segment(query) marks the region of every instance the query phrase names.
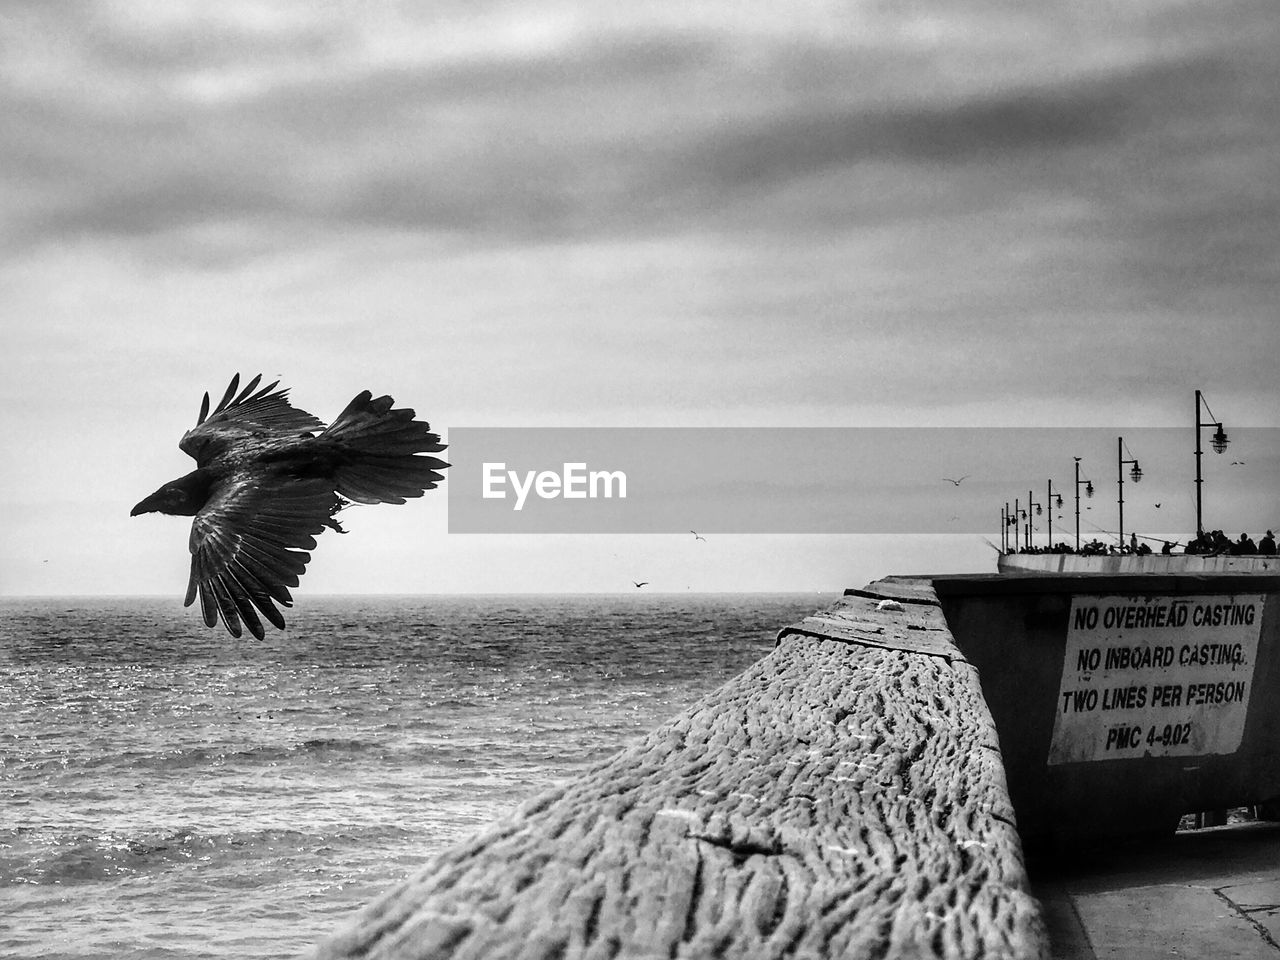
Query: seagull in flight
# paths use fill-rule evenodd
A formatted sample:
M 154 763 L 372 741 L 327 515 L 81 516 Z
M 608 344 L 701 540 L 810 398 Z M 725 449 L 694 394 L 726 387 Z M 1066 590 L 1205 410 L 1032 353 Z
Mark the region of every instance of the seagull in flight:
M 946 478 L 942 478 L 942 481 L 949 482 L 958 487 L 961 483 L 971 475 L 965 475 L 958 479 Z
M 650 582 L 646 581 L 639 582 L 633 581 L 636 588 L 640 588 L 648 584 Z
M 261 616 L 281 630 L 285 619 L 275 605 L 292 606 L 290 587 L 297 587 L 319 534 L 326 528 L 345 534 L 335 515 L 350 503 L 402 503 L 436 487 L 449 463 L 429 455 L 446 449 L 426 422 L 416 420 L 412 408 L 393 409 L 393 398 L 361 391 L 329 425 L 287 402 L 287 388 L 275 389 L 279 381 L 257 389 L 262 376 L 255 376 L 241 390 L 237 373 L 211 414 L 209 393 L 205 393 L 195 427 L 185 433 L 177 446 L 196 461 L 196 470 L 165 484 L 132 508 L 131 516 L 152 512 L 193 518 L 188 545 L 192 558 L 184 605 L 190 606 L 199 594 L 204 624 L 213 628 L 220 620 L 233 638 L 242 636 L 242 623 L 258 639 L 265 637 Z
M 1232 461 L 1231 465 L 1246 465 L 1246 461 L 1242 461 L 1236 460 L 1237 461 Z
M 690 531 L 694 536 L 696 541 L 701 541 L 706 542 L 706 538 L 698 534 L 696 531 L 690 530 Z

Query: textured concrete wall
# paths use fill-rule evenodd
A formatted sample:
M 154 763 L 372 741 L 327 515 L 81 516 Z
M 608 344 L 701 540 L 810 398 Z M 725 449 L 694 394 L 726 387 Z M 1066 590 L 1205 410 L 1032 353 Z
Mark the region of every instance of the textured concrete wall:
M 874 646 L 793 633 L 760 662 L 691 708 L 580 778 L 533 800 L 474 839 L 438 856 L 422 871 L 372 904 L 315 952 L 316 958 L 503 958 L 718 957 L 1037 958 L 1048 954 L 1038 905 L 1029 895 L 995 732 L 972 667 L 959 658 L 936 606 L 927 583 L 884 583 L 845 599 L 823 615 Z M 878 609 L 877 597 L 889 592 L 906 601 L 897 609 Z M 931 653 L 893 649 L 897 641 L 936 649 Z
M 1073 848 L 1087 841 L 1172 833 L 1182 814 L 1258 804 L 1280 797 L 1280 644 L 1280 576 L 1199 571 L 1174 575 L 1138 574 L 957 575 L 936 577 L 934 584 L 955 641 L 981 673 L 984 695 L 1003 740 L 1004 771 L 1025 847 Z M 1253 629 L 1257 653 L 1242 664 L 1224 664 L 1212 679 L 1245 681 L 1248 689 L 1247 716 L 1239 745 L 1225 753 L 1210 747 L 1165 751 L 1155 745 L 1082 762 L 1050 762 L 1063 680 L 1077 675 L 1066 653 L 1072 604 L 1093 597 L 1134 597 L 1153 605 L 1199 597 L 1263 597 Z M 1089 724 L 1099 730 L 1120 725 L 1214 720 L 1215 707 L 1190 708 L 1185 700 L 1150 716 L 1106 706 L 1101 698 Z M 1141 628 L 1117 632 L 1107 646 L 1196 645 L 1221 640 L 1219 630 L 1190 624 L 1167 633 Z M 1166 668 L 1098 675 L 1097 687 L 1184 685 L 1205 675 L 1175 662 Z

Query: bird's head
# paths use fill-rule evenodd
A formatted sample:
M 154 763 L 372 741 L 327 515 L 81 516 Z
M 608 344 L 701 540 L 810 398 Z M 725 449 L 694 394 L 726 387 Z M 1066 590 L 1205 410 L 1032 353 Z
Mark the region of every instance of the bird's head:
M 131 517 L 145 513 L 156 512 L 169 515 L 194 516 L 204 501 L 208 485 L 198 485 L 192 483 L 193 473 L 181 478 L 167 483 L 134 506 L 130 512 Z

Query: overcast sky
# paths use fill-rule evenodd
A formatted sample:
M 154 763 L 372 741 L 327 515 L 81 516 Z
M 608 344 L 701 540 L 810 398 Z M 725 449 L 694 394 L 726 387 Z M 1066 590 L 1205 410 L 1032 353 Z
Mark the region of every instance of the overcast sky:
M 233 372 L 283 377 L 297 404 L 327 421 L 361 388 L 389 393 L 437 426 L 570 426 L 1165 425 L 1190 427 L 1196 386 L 1228 426 L 1276 426 L 1280 399 L 1280 9 L 1273 0 L 992 2 L 647 2 L 376 3 L 5 0 L 0 27 L 0 303 L 3 331 L 0 593 L 181 593 L 187 577 L 187 520 L 127 514 L 141 496 L 192 466 L 175 446 L 207 390 L 218 394 Z M 442 494 L 411 505 L 351 511 L 349 537 L 324 537 L 300 592 L 620 589 L 641 578 L 661 589 L 838 589 L 880 574 L 990 562 L 981 539 L 925 543 L 814 536 L 727 537 L 696 546 L 676 537 L 449 536 Z

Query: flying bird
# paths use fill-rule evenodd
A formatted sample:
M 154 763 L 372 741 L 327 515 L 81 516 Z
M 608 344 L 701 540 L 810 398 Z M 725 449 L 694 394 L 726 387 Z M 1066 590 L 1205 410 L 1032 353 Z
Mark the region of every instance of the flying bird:
M 1231 465 L 1246 465 L 1246 462 L 1237 460 L 1238 461 L 1232 461 Z
M 220 619 L 231 636 L 242 636 L 242 622 L 257 639 L 265 636 L 260 614 L 281 630 L 285 619 L 275 604 L 293 606 L 289 587 L 296 587 L 316 544 L 315 536 L 327 528 L 345 534 L 335 515 L 350 503 L 402 503 L 436 487 L 449 463 L 429 455 L 446 449 L 426 422 L 416 420 L 412 408 L 394 409 L 391 396 L 373 397 L 368 389 L 358 394 L 329 426 L 287 402 L 288 388 L 276 389 L 278 381 L 255 391 L 262 375 L 254 376 L 241 391 L 237 373 L 211 414 L 209 393 L 205 392 L 196 426 L 184 434 L 177 446 L 196 461 L 196 470 L 165 484 L 132 508 L 131 517 L 150 512 L 193 517 L 189 545 L 192 561 L 184 605 L 191 605 L 199 593 L 204 624 L 214 628 Z
M 696 541 L 701 541 L 706 542 L 706 538 L 698 534 L 696 531 L 690 530 L 690 531 L 694 536 Z
M 942 481 L 949 482 L 958 487 L 961 483 L 971 475 L 965 475 L 960 478 L 956 479 L 948 478 L 942 478 Z
M 633 581 L 636 588 L 640 588 L 648 584 L 650 582 L 646 581 L 639 582 Z
M 1155 504 L 1154 502 L 1154 506 L 1156 509 L 1160 509 L 1162 505 L 1160 502 L 1156 502 Z

